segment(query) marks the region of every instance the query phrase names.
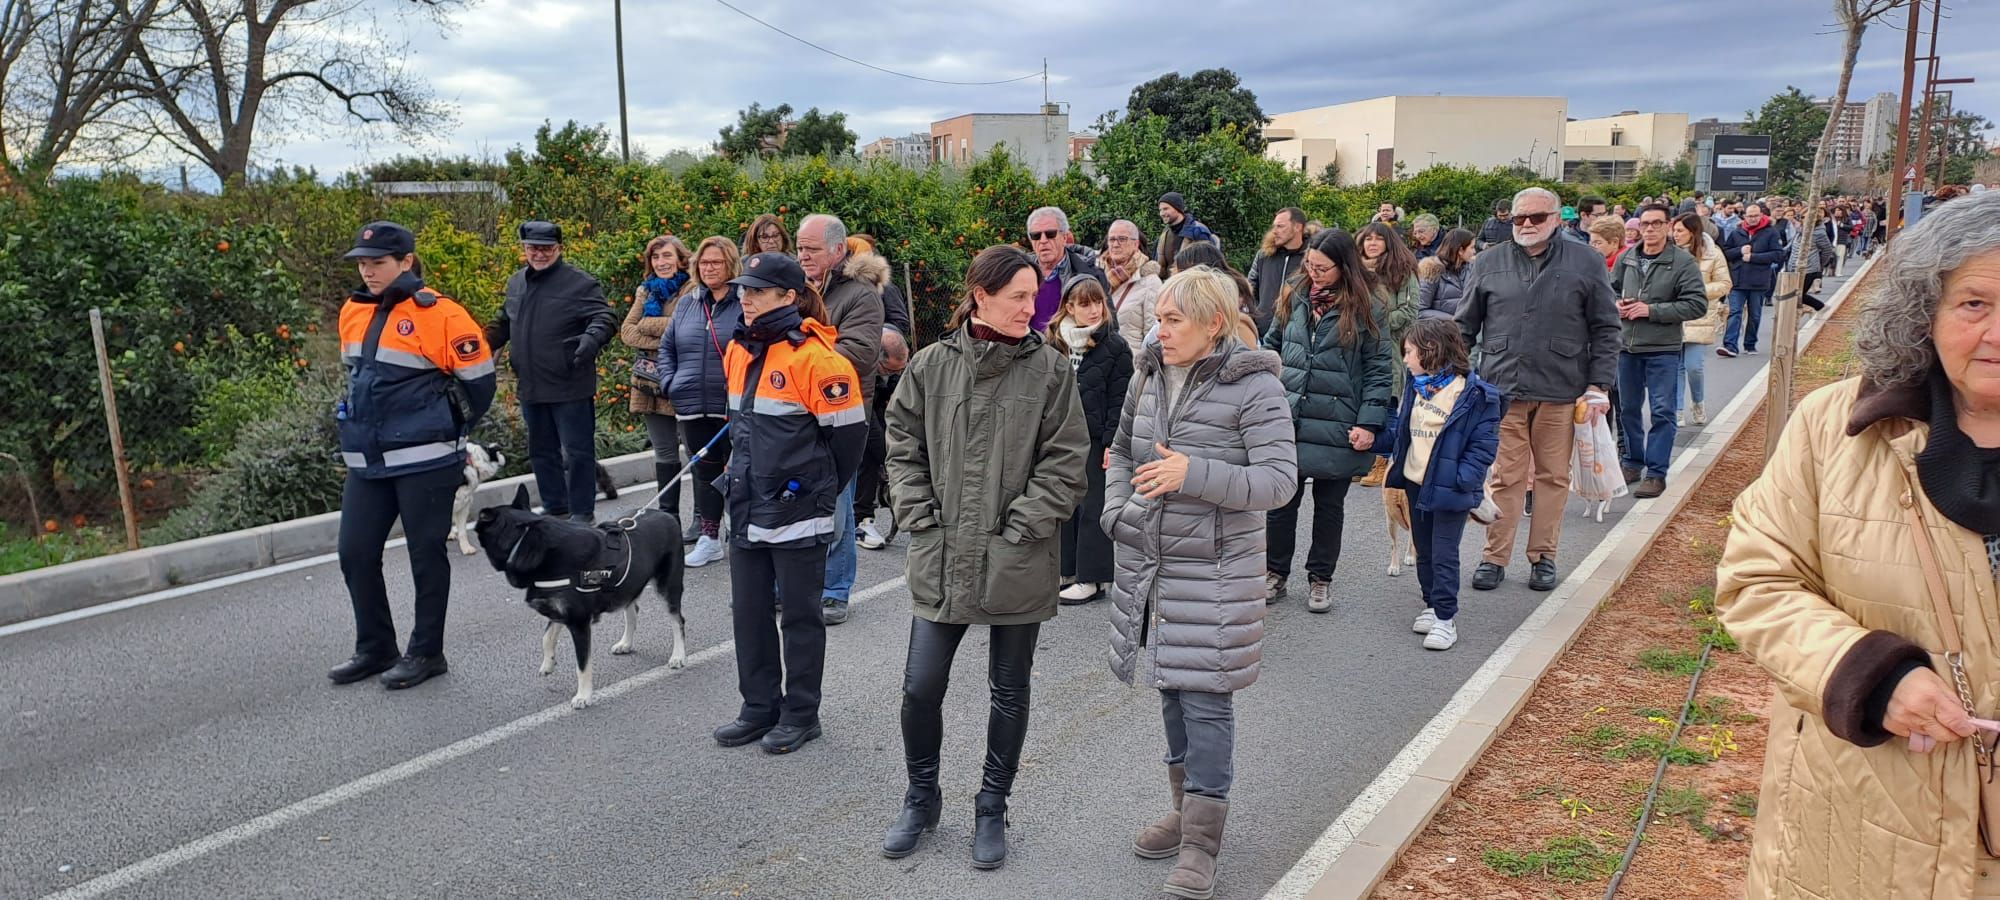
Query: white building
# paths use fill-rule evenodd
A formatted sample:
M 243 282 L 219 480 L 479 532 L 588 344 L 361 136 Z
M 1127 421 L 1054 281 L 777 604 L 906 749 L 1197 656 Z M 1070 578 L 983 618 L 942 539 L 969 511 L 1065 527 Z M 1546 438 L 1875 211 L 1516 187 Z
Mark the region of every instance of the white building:
M 1065 172 L 1072 155 L 1072 142 L 1068 115 L 1059 104 L 1047 104 L 1038 114 L 978 113 L 962 115 L 931 123 L 929 161 L 961 166 L 968 166 L 1003 145 L 1011 156 L 1027 165 L 1040 178 L 1045 180 Z
M 1665 165 L 1675 163 L 1686 155 L 1689 117 L 1686 113 L 1645 113 L 1629 110 L 1612 116 L 1572 120 L 1566 123 L 1562 180 L 1571 182 L 1585 165 L 1591 167 L 1595 180 L 1618 182 L 1633 180 L 1646 163 Z
M 1469 166 L 1480 170 L 1517 165 L 1551 178 L 1559 174 L 1567 111 L 1565 97 L 1457 97 L 1419 95 L 1385 97 L 1277 114 L 1264 129 L 1268 156 L 1315 177 L 1330 163 L 1337 164 L 1342 186 L 1391 179 L 1436 165 Z
M 882 137 L 862 147 L 861 156 L 865 159 L 885 159 L 910 168 L 924 168 L 929 164 L 931 153 L 931 142 L 929 134 L 913 133 L 902 137 Z

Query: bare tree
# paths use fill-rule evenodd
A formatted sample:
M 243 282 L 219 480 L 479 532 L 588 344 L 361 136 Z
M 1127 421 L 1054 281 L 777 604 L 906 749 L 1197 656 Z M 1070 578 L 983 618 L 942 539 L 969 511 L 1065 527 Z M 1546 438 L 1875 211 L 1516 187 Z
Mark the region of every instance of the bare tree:
M 1805 272 L 1808 254 L 1813 252 L 1812 229 L 1818 227 L 1818 203 L 1828 159 L 1833 148 L 1835 135 L 1845 108 L 1853 74 L 1864 34 L 1870 24 L 1892 11 L 1907 5 L 1912 0 L 1833 0 L 1834 11 L 1844 37 L 1840 75 L 1827 120 L 1818 143 L 1803 199 L 1806 207 L 1801 227 L 1801 238 L 1794 249 L 1795 270 Z
M 408 43 L 386 37 L 364 0 L 175 0 L 175 6 L 158 20 L 134 55 L 133 73 L 146 94 L 140 115 L 130 126 L 202 162 L 226 185 L 248 173 L 259 126 L 295 127 L 307 122 L 411 130 L 448 123 L 451 111 L 400 65 Z M 398 16 L 422 15 L 443 26 L 445 16 L 470 0 L 403 0 Z
M 110 126 L 117 112 L 137 95 L 126 71 L 146 29 L 159 17 L 162 0 L 0 0 L 0 169 L 17 178 L 41 179 L 66 157 L 113 163 L 143 148 L 143 142 L 126 141 L 120 129 Z

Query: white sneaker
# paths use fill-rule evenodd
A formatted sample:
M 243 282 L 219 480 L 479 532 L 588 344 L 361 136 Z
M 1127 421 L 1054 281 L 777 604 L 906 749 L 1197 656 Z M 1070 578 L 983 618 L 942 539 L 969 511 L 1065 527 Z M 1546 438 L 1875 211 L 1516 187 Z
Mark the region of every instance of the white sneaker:
M 857 530 L 857 545 L 863 549 L 876 550 L 881 549 L 886 543 L 885 539 L 876 528 L 872 517 L 861 520 Z
M 1697 425 L 1706 425 L 1708 420 L 1701 402 L 1692 403 L 1689 408 L 1691 412 L 1693 422 Z
M 1062 600 L 1081 601 L 1089 599 L 1097 595 L 1099 588 L 1095 583 L 1086 583 L 1078 582 L 1067 586 L 1058 593 Z
M 698 541 L 686 557 L 685 564 L 689 567 L 702 567 L 721 560 L 725 557 L 725 547 L 719 539 L 704 535 Z
M 1438 623 L 1433 610 L 1427 607 L 1415 620 L 1412 626 L 1413 632 L 1420 634 L 1429 634 Z
M 1457 635 L 1456 630 L 1455 619 L 1451 620 L 1436 620 L 1423 641 L 1424 648 L 1431 650 L 1448 650 L 1455 645 Z

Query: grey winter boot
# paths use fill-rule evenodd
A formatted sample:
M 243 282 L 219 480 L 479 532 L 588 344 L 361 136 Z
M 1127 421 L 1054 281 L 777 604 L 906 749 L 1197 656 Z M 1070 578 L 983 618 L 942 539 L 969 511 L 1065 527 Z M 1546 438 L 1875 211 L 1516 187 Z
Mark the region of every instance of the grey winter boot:
M 1191 900 L 1210 900 L 1214 891 L 1216 858 L 1219 851 L 1228 809 L 1228 803 L 1199 795 L 1186 795 L 1183 802 L 1182 835 L 1183 841 L 1176 866 L 1162 887 L 1163 893 Z
M 1133 844 L 1136 856 L 1147 859 L 1163 859 L 1178 855 L 1182 845 L 1182 810 L 1186 769 L 1184 765 L 1169 765 L 1168 772 L 1172 801 L 1172 810 L 1155 822 L 1145 827 Z

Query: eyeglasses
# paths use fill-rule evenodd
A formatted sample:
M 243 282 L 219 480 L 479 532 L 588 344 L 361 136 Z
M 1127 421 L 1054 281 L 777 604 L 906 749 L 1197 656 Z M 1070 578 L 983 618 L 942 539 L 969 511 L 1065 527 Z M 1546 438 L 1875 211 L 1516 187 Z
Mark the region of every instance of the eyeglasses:
M 1308 274 L 1318 276 L 1325 276 L 1330 275 L 1336 272 L 1339 267 L 1335 264 L 1320 265 L 1308 263 L 1303 267 Z
M 1666 225 L 1667 221 L 1663 219 L 1651 220 L 1646 220 L 1642 219 L 1637 223 L 1641 228 L 1652 227 L 1661 227 Z
M 553 253 L 558 252 L 560 246 L 554 245 L 523 245 L 526 253 Z
M 1054 240 L 1062 233 L 1058 230 L 1047 230 L 1045 231 L 1033 231 L 1029 232 L 1030 239 L 1038 241 L 1043 240 Z
M 1138 238 L 1129 236 L 1111 236 L 1106 239 L 1107 243 L 1132 243 L 1137 242 Z
M 698 267 L 703 268 L 721 268 L 725 266 L 725 261 L 711 259 L 709 260 L 703 260 L 697 263 Z
M 1519 214 L 1511 216 L 1511 223 L 1516 226 L 1532 225 L 1537 226 L 1542 225 L 1556 214 L 1553 212 L 1535 212 L 1537 213 Z

